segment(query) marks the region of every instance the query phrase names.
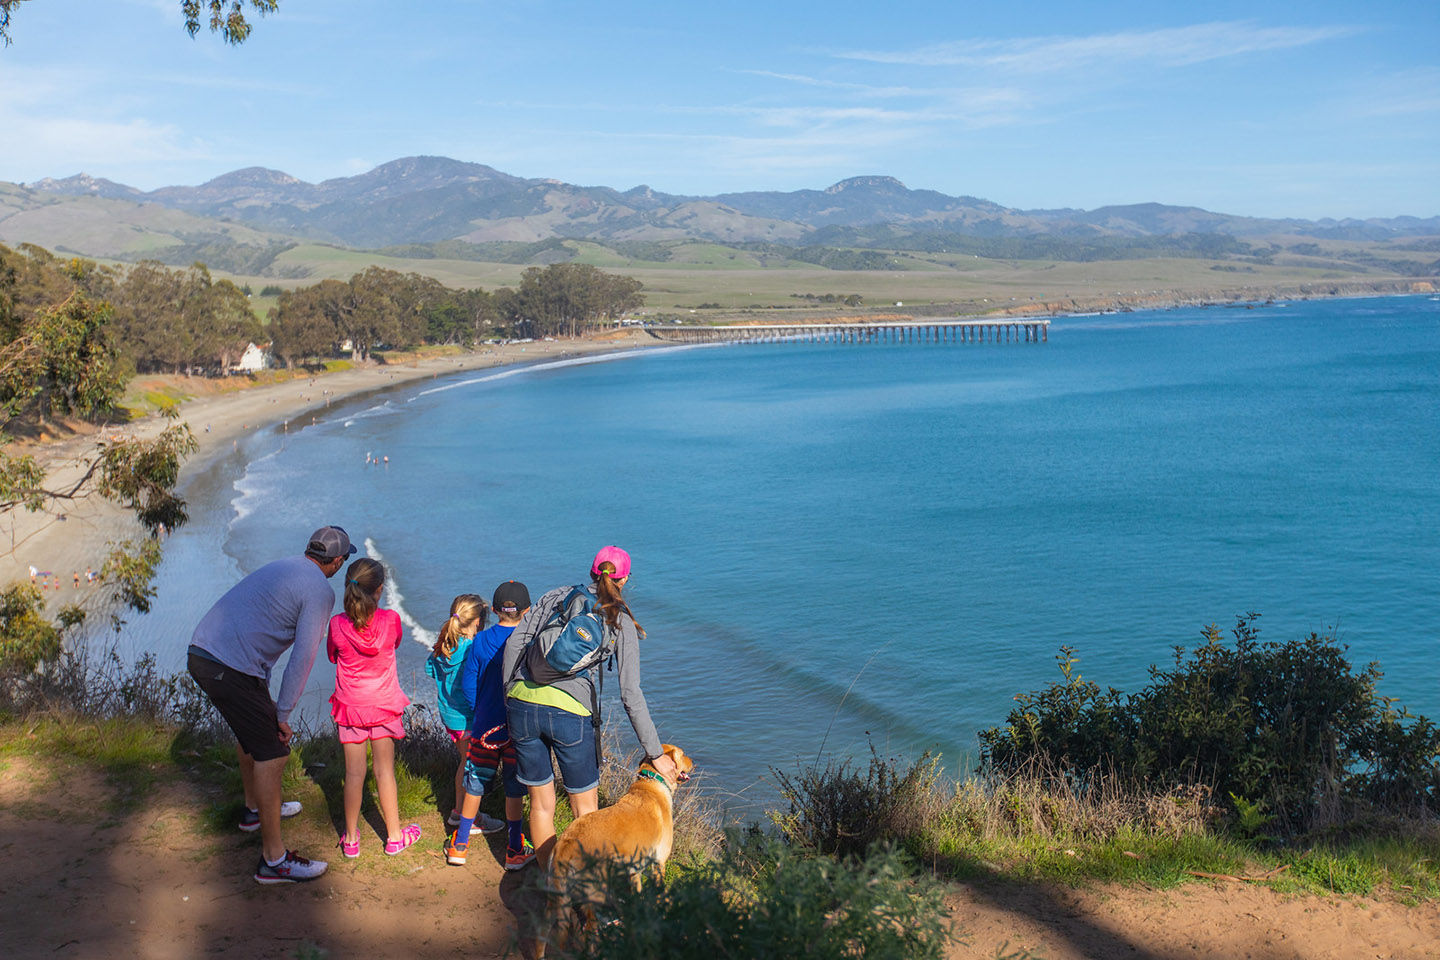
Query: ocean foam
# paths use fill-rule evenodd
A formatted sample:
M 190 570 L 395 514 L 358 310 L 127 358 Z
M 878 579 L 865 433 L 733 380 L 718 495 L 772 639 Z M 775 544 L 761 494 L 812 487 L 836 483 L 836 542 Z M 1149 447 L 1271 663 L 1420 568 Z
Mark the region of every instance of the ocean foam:
M 272 479 L 260 476 L 266 472 L 265 462 L 274 460 L 281 450 L 277 449 L 264 456 L 249 462 L 244 473 L 233 482 L 233 489 L 239 494 L 230 500 L 234 514 L 227 527 L 232 530 L 236 525 L 254 512 L 268 495 L 282 488 L 283 484 L 262 481 Z
M 436 634 L 420 625 L 404 607 L 404 597 L 392 570 L 387 568 L 386 583 L 386 605 L 400 616 L 403 625 L 409 629 L 413 638 L 428 650 L 433 648 L 437 638 Z M 367 537 L 364 542 L 367 557 L 383 564 L 384 558 L 372 540 Z
M 636 349 L 599 355 L 559 359 L 531 365 L 508 367 L 494 373 L 458 381 L 422 391 L 415 396 L 419 397 L 439 393 L 461 387 L 500 380 L 526 373 L 606 362 L 638 356 L 643 354 L 666 353 L 715 346 L 726 345 L 722 343 L 706 343 L 702 344 L 684 344 L 666 347 Z

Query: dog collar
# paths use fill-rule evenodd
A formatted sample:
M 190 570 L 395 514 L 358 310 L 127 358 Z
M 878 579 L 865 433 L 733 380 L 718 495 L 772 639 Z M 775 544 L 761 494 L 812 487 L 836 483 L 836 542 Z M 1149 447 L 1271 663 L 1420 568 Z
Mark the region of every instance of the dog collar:
M 651 779 L 659 783 L 672 793 L 674 789 L 669 784 L 662 775 L 656 771 L 647 769 L 642 769 L 638 771 L 638 776 Z

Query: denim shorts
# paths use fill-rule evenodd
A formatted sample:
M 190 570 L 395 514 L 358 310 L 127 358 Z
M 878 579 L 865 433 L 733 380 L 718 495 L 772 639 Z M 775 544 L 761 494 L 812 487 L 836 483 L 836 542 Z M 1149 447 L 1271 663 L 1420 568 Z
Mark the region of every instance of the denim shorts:
M 566 791 L 572 794 L 585 792 L 598 787 L 599 771 L 596 756 L 596 739 L 591 717 L 576 714 L 554 707 L 510 698 L 506 701 L 511 735 L 518 761 L 517 781 L 528 786 L 543 786 L 554 779 L 551 757 L 552 749 Z

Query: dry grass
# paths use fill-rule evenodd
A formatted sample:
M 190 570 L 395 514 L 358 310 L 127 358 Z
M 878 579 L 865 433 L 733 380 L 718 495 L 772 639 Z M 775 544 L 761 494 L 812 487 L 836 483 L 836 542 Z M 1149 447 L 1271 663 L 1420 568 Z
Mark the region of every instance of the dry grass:
M 956 784 L 942 814 L 943 830 L 986 840 L 1033 838 L 1104 843 L 1123 833 L 1136 831 L 1170 839 L 1203 834 L 1222 814 L 1212 801 L 1210 788 L 1197 783 L 1150 792 L 1128 788 L 1114 775 L 1096 776 L 1082 783 L 1041 769 L 1029 769 L 1005 776 L 972 776 Z

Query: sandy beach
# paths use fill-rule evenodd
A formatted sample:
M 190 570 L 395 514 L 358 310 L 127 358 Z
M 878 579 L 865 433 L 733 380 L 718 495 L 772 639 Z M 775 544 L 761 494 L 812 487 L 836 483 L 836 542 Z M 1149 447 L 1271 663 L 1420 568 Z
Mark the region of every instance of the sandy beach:
M 328 406 L 400 384 L 473 370 L 660 346 L 660 342 L 639 330 L 622 330 L 577 339 L 488 346 L 474 352 L 362 365 L 352 369 L 271 383 L 254 384 L 181 402 L 179 419 L 189 424 L 200 446 L 182 468 L 181 489 L 220 453 L 233 449 L 242 435 L 272 426 L 307 423 Z M 45 510 L 33 514 L 18 508 L 0 520 L 0 584 L 29 579 L 32 566 L 52 608 L 74 602 L 93 612 L 103 608 L 102 589 L 87 582 L 87 569 L 97 574 L 111 543 L 145 535 L 130 511 L 92 494 L 75 499 L 57 499 Z M 11 453 L 32 452 L 46 467 L 49 490 L 68 490 L 82 474 L 98 446 L 118 437 L 152 437 L 168 424 L 158 415 L 115 427 L 90 429 Z

